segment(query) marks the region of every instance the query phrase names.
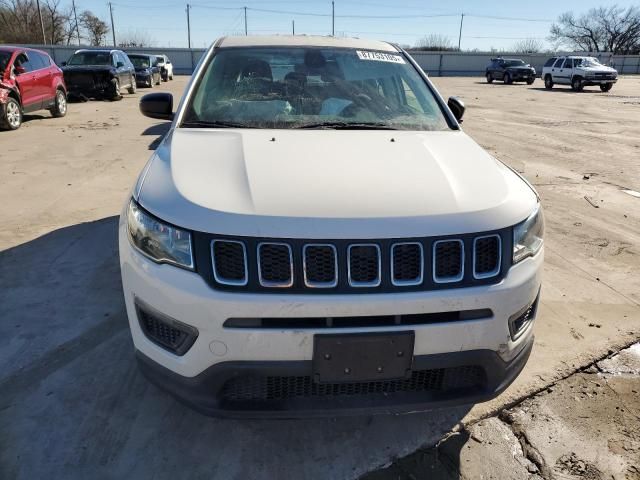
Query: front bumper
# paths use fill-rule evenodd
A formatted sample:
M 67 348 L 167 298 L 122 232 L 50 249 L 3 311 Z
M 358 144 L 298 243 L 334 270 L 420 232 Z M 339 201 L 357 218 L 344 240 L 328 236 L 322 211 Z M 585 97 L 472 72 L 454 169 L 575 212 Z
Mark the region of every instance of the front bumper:
M 617 83 L 618 79 L 616 78 L 601 78 L 603 79 L 597 78 L 587 78 L 583 80 L 583 85 L 586 86 L 593 86 Z
M 226 414 L 244 411 L 259 415 L 289 416 L 289 408 L 307 415 L 312 411 L 327 412 L 334 409 L 351 412 L 365 408 L 369 411 L 423 410 L 429 406 L 479 402 L 499 394 L 517 375 L 526 361 L 533 337 L 531 321 L 514 341 L 509 330 L 509 318 L 535 301 L 540 289 L 543 252 L 512 267 L 498 284 L 434 291 L 368 294 L 311 295 L 307 294 L 271 294 L 227 292 L 212 289 L 199 274 L 168 265 L 155 264 L 132 248 L 128 239 L 125 225 L 121 222 L 119 234 L 121 268 L 125 300 L 134 344 L 144 372 L 150 378 L 186 402 L 207 413 Z M 436 390 L 404 393 L 383 398 L 361 396 L 355 401 L 333 397 L 329 399 L 290 399 L 274 404 L 253 406 L 224 403 L 220 396 L 226 381 L 249 373 L 253 376 L 287 378 L 286 382 L 308 376 L 313 355 L 314 335 L 330 333 L 394 332 L 408 330 L 415 332 L 414 370 L 470 365 L 482 368 L 487 380 L 474 388 L 453 392 Z M 260 318 L 359 317 L 473 310 L 490 309 L 492 314 L 483 318 L 450 322 L 437 322 L 412 325 L 349 327 L 328 329 L 291 327 L 263 328 L 230 328 L 222 325 L 230 318 Z M 136 299 L 169 317 L 197 329 L 197 339 L 182 356 L 175 355 L 147 338 L 140 325 L 135 304 Z
M 135 78 L 137 85 L 142 86 L 148 86 L 152 85 L 153 81 L 153 75 L 151 74 L 136 73 Z
M 385 390 L 384 382 L 377 382 L 376 387 L 367 387 L 370 392 L 362 393 L 362 384 L 348 384 L 338 390 L 333 383 L 331 395 L 322 395 L 323 385 L 313 386 L 309 379 L 312 370 L 311 361 L 229 362 L 216 364 L 193 378 L 183 377 L 155 362 L 139 351 L 135 352 L 142 374 L 158 387 L 168 392 L 190 407 L 206 415 L 226 417 L 270 417 L 274 418 L 370 414 L 382 414 L 415 412 L 464 404 L 473 404 L 487 401 L 499 395 L 512 383 L 524 367 L 532 350 L 533 340 L 531 335 L 516 356 L 510 362 L 504 362 L 495 352 L 488 350 L 479 350 L 416 356 L 413 363 L 413 371 L 430 372 L 442 381 L 420 391 L 404 391 L 393 384 Z M 484 373 L 483 381 L 473 385 L 446 388 L 446 373 L 464 374 L 471 365 L 481 368 Z M 257 398 L 248 398 L 250 389 L 257 390 Z M 238 389 L 228 386 L 244 381 Z M 279 386 L 269 388 L 270 382 Z M 264 384 L 254 385 L 262 380 Z

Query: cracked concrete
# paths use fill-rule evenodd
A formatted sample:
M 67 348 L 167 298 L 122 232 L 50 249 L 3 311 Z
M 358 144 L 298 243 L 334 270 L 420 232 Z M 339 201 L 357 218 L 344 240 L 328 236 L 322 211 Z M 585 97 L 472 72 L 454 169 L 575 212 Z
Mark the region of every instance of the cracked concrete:
M 555 384 L 494 416 L 464 426 L 434 447 L 420 450 L 409 456 L 398 460 L 388 467 L 364 476 L 362 480 L 456 479 L 527 479 L 640 480 L 640 368 L 640 342 Z

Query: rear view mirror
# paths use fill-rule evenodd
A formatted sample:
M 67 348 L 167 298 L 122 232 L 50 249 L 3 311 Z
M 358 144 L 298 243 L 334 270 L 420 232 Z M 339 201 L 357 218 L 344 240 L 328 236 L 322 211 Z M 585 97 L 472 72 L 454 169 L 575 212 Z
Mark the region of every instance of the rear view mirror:
M 171 94 L 167 93 L 152 93 L 146 95 L 141 98 L 139 106 L 141 113 L 146 116 L 152 118 L 166 120 L 172 120 L 174 115 L 173 112 L 173 98 Z
M 450 97 L 447 104 L 450 109 L 458 122 L 462 122 L 462 119 L 465 112 L 465 107 L 464 102 L 457 97 Z

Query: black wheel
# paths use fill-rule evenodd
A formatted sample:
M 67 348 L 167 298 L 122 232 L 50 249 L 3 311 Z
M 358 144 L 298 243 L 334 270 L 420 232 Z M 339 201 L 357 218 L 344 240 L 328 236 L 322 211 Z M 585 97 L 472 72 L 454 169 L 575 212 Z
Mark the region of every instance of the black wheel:
M 493 78 L 491 73 L 489 72 L 487 72 L 486 75 L 486 79 L 487 83 L 491 83 L 493 82 Z
M 56 92 L 55 102 L 53 107 L 50 109 L 52 116 L 57 118 L 65 116 L 67 111 L 67 100 L 65 92 L 61 89 L 58 89 Z
M 612 89 L 613 85 L 612 83 L 608 83 L 604 84 L 600 84 L 600 88 L 602 92 L 608 92 Z
M 9 97 L 2 110 L 0 110 L 0 128 L 8 130 L 17 130 L 21 126 L 23 118 L 22 115 L 22 111 L 19 102 L 12 97 Z
M 584 87 L 583 82 L 581 77 L 574 77 L 572 80 L 571 85 L 572 89 L 576 92 L 578 92 L 582 91 Z
M 532 78 L 528 78 L 526 83 L 528 84 L 526 85 L 532 85 L 534 83 L 535 79 L 535 77 L 530 77 Z
M 122 97 L 120 90 L 120 84 L 119 79 L 115 78 L 111 80 L 110 94 L 110 98 L 112 101 L 116 101 L 121 99 Z
M 130 80 L 130 85 L 127 90 L 129 94 L 135 94 L 137 89 L 137 86 L 136 81 L 134 77 L 131 77 Z
M 504 83 L 507 84 L 512 84 L 513 81 L 511 76 L 508 72 L 504 74 Z
M 544 80 L 545 88 L 548 89 L 552 89 L 554 85 L 551 75 L 546 75 Z
M 172 73 L 169 77 L 169 80 L 173 80 L 173 75 Z

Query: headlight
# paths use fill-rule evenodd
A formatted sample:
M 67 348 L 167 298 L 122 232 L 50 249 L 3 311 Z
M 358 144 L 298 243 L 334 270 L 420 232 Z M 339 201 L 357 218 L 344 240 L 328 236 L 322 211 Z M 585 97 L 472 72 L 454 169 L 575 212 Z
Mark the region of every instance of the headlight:
M 190 269 L 194 269 L 194 264 L 191 243 L 191 237 L 190 233 L 164 223 L 142 210 L 135 201 L 131 200 L 128 208 L 127 221 L 129 238 L 131 242 L 139 251 L 153 260 L 160 263 L 168 263 Z
M 544 226 L 544 221 L 542 211 L 539 203 L 535 211 L 523 222 L 514 227 L 513 250 L 513 264 L 517 263 L 526 258 L 534 255 L 539 251 L 543 244 Z

